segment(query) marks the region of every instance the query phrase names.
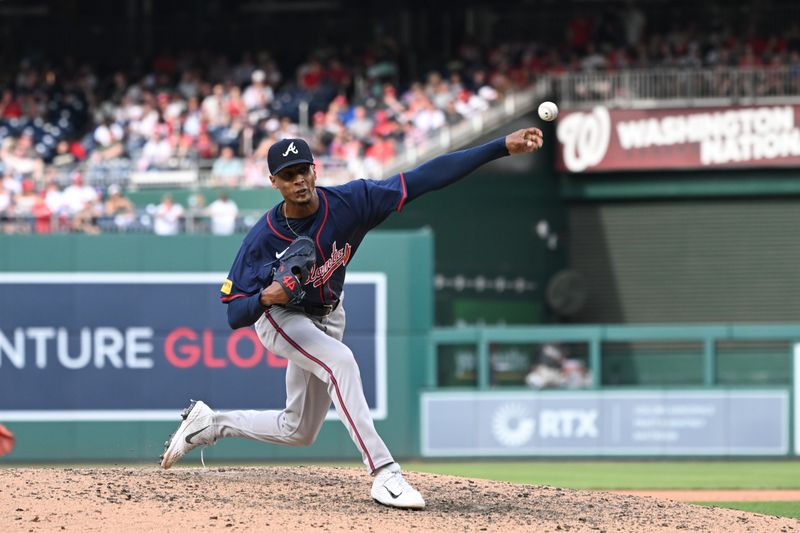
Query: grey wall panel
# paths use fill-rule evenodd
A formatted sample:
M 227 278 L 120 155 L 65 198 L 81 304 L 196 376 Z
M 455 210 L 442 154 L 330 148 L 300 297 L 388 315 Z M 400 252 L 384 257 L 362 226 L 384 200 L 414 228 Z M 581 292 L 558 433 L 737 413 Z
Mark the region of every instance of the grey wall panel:
M 793 322 L 800 319 L 800 199 L 758 199 L 749 201 L 722 200 L 580 204 L 571 206 L 569 217 L 569 264 L 587 277 L 590 293 L 586 306 L 576 318 L 578 322 L 607 323 L 709 322 Z

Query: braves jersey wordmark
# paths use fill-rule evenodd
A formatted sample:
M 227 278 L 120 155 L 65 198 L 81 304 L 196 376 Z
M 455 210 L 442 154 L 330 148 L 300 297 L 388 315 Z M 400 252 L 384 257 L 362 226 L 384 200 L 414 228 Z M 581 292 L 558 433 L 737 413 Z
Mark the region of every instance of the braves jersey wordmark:
M 320 206 L 315 214 L 299 224 L 291 222 L 294 231 L 303 227 L 302 233 L 316 242 L 317 262 L 306 284 L 306 295 L 303 302 L 318 305 L 328 305 L 338 302 L 343 287 L 346 266 L 357 250 L 367 232 L 385 219 L 389 214 L 402 208 L 406 198 L 405 177 L 401 174 L 383 181 L 355 180 L 341 186 L 316 188 L 320 198 Z M 286 220 L 283 215 L 283 202 L 271 209 L 258 221 L 245 238 L 228 276 L 231 287 L 229 292 L 222 291 L 221 301 L 225 302 L 257 293 L 272 282 L 272 271 L 294 237 L 288 229 Z

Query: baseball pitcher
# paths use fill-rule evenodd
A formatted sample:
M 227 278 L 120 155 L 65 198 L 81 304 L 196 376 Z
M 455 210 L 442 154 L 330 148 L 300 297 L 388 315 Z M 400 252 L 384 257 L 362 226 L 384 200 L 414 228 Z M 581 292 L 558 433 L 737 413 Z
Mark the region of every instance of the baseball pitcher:
M 509 155 L 535 152 L 543 145 L 542 131 L 527 127 L 478 147 L 443 155 L 408 171 L 381 181 L 361 179 L 333 187 L 316 187 L 316 173 L 311 151 L 303 139 L 284 139 L 274 144 L 267 152 L 271 183 L 279 190 L 284 200 L 269 210 L 248 233 L 221 288 L 221 301 L 227 305 L 228 322 L 233 329 L 254 325 L 260 340 L 268 350 L 288 358 L 286 378 L 286 408 L 273 411 L 244 410 L 223 412 L 213 410 L 201 401 L 193 401 L 182 413 L 183 422 L 166 443 L 161 465 L 166 470 L 196 446 L 213 444 L 221 438 L 236 437 L 295 446 L 306 446 L 314 443 L 332 402 L 369 471 L 374 477 L 370 494 L 376 501 L 389 507 L 424 509 L 424 497 L 406 481 L 383 440 L 376 432 L 362 387 L 359 369 L 350 349 L 341 342 L 345 326 L 345 312 L 342 304 L 345 270 L 367 232 L 420 195 L 448 186 L 487 162 Z

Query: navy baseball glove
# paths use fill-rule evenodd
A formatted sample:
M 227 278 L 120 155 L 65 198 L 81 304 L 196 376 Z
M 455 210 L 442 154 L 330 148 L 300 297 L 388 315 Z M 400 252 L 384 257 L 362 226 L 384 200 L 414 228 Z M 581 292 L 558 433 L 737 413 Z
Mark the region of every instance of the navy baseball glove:
M 295 239 L 280 256 L 281 262 L 273 272 L 273 278 L 283 289 L 289 297 L 289 303 L 299 304 L 306 294 L 302 287 L 307 281 L 316 261 L 316 257 L 314 241 L 308 237 L 302 236 Z

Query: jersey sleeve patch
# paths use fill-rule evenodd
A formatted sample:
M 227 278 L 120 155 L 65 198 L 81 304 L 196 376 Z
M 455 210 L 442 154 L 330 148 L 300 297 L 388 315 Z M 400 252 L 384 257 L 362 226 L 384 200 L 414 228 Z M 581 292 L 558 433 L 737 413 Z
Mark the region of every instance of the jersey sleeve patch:
M 226 279 L 222 286 L 220 290 L 223 294 L 229 295 L 231 292 L 233 284 L 231 280 L 230 279 Z

